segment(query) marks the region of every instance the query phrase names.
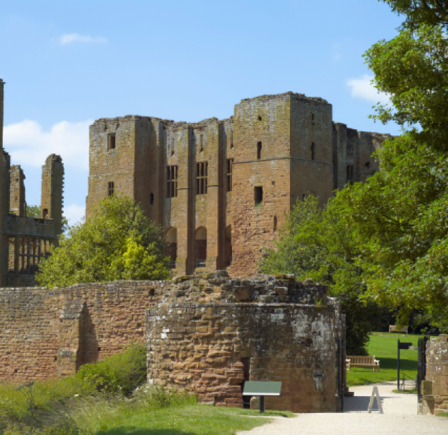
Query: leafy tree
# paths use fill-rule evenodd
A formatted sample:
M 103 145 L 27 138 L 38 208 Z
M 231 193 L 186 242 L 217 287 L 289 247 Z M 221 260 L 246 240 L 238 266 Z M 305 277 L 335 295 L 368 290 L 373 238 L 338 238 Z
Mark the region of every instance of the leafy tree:
M 51 256 L 39 264 L 40 271 L 36 277 L 39 284 L 50 287 L 65 287 L 76 283 L 97 282 L 105 282 L 124 279 L 129 280 L 138 280 L 167 279 L 171 276 L 168 268 L 169 260 L 163 253 L 166 247 L 161 231 L 154 223 L 147 220 L 140 207 L 132 200 L 123 196 L 113 196 L 100 201 L 96 209 L 86 223 L 76 225 L 70 228 L 67 235 L 62 235 L 58 247 L 51 247 Z
M 362 301 L 362 296 L 367 289 L 363 280 L 363 270 L 356 264 L 356 259 L 360 254 L 360 247 L 359 238 L 344 214 L 344 210 L 331 199 L 325 208 L 320 208 L 316 197 L 310 196 L 303 201 L 298 201 L 288 217 L 287 224 L 280 232 L 280 236 L 276 243 L 275 249 L 268 250 L 267 255 L 262 261 L 260 265 L 261 270 L 266 273 L 284 273 L 293 274 L 299 281 L 310 277 L 315 281 L 329 286 L 329 295 L 338 297 L 346 317 L 347 333 L 347 354 L 366 354 L 365 347 L 369 339 L 370 330 L 379 328 L 384 311 L 371 301 Z
M 40 218 L 41 214 L 41 207 L 38 205 L 26 205 L 26 215 L 27 217 L 36 218 Z
M 448 4 L 446 0 L 379 0 L 389 4 L 394 12 L 406 15 L 406 19 L 403 26 L 405 28 L 414 29 L 424 24 L 435 25 L 441 25 L 448 26 Z
M 378 154 L 382 170 L 369 179 L 368 183 L 348 186 L 335 197 L 335 205 L 351 224 L 359 240 L 359 253 L 354 262 L 363 271 L 362 276 L 367 288 L 366 296 L 379 303 L 399 309 L 401 322 L 406 323 L 412 310 L 419 310 L 435 325 L 443 329 L 448 328 L 448 196 L 448 145 L 446 141 L 448 134 L 448 51 L 446 1 L 385 0 L 396 11 L 407 16 L 398 36 L 390 41 L 380 41 L 366 52 L 367 65 L 375 72 L 374 84 L 378 90 L 390 94 L 390 104 L 376 106 L 377 114 L 373 117 L 383 122 L 395 121 L 404 127 L 403 135 L 386 141 Z

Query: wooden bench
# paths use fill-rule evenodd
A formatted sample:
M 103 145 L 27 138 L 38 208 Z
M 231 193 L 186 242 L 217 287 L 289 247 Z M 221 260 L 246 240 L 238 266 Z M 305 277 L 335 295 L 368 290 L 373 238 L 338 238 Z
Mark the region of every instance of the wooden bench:
M 394 325 L 390 325 L 389 328 L 389 333 L 393 332 L 400 333 L 404 333 L 408 334 L 408 327 L 406 327 L 398 328 L 398 327 Z
M 347 370 L 350 370 L 352 366 L 353 367 L 366 367 L 370 368 L 370 367 L 375 371 L 379 371 L 380 367 L 380 361 L 375 359 L 375 356 L 348 356 L 347 354 L 346 359 L 346 364 Z

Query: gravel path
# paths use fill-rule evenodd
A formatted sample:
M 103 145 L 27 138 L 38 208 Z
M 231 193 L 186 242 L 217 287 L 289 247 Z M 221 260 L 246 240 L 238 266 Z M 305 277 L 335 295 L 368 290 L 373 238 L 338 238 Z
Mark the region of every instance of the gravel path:
M 374 411 L 370 415 L 367 410 L 374 385 L 355 387 L 349 389 L 355 392 L 355 396 L 351 398 L 345 398 L 344 413 L 298 414 L 296 418 L 289 419 L 285 418 L 275 418 L 273 422 L 249 431 L 238 432 L 238 435 L 289 435 L 293 434 L 308 435 L 438 435 L 448 435 L 448 418 L 417 415 L 417 395 L 396 394 L 391 391 L 396 388 L 396 382 L 377 384 L 382 403 L 384 415 Z M 375 400 L 374 410 L 377 409 Z

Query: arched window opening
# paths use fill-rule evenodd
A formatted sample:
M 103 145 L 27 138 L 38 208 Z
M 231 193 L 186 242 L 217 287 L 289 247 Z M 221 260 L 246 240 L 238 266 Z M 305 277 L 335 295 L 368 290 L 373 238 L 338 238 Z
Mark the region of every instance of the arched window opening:
M 261 159 L 262 143 L 263 142 L 258 142 L 257 145 L 257 159 Z
M 207 249 L 207 231 L 205 227 L 199 227 L 195 233 L 195 251 L 196 267 L 206 267 Z
M 168 249 L 168 255 L 170 258 L 170 265 L 171 269 L 176 267 L 177 253 L 177 229 L 174 227 L 172 227 L 168 229 L 166 239 L 167 237 Z
M 42 212 L 42 215 L 43 219 L 47 219 L 48 213 L 48 209 L 44 208 Z
M 314 141 L 311 146 L 311 159 L 314 160 L 315 160 L 315 146 Z
M 154 194 L 152 193 L 150 193 L 150 205 L 153 205 L 154 201 Z
M 226 229 L 225 234 L 225 267 L 227 267 L 231 265 L 232 259 L 232 246 L 231 235 L 231 231 L 232 229 L 230 224 Z
M 260 116 L 258 116 L 258 121 L 262 121 L 262 117 Z

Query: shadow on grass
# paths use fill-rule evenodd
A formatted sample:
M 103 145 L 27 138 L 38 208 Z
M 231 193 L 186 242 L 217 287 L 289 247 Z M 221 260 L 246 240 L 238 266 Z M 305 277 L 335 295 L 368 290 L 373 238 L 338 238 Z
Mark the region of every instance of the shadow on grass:
M 99 431 L 94 434 L 97 435 L 196 435 L 191 432 L 185 432 L 180 430 L 174 429 L 151 429 L 137 428 L 130 426 L 132 427 L 120 427 L 104 431 Z
M 381 360 L 380 361 L 380 372 L 381 370 L 382 369 L 396 369 L 397 367 L 397 359 L 395 358 L 381 358 L 383 357 L 377 359 Z M 403 370 L 417 370 L 418 365 L 417 361 L 416 361 L 405 359 L 400 358 L 400 369 Z

